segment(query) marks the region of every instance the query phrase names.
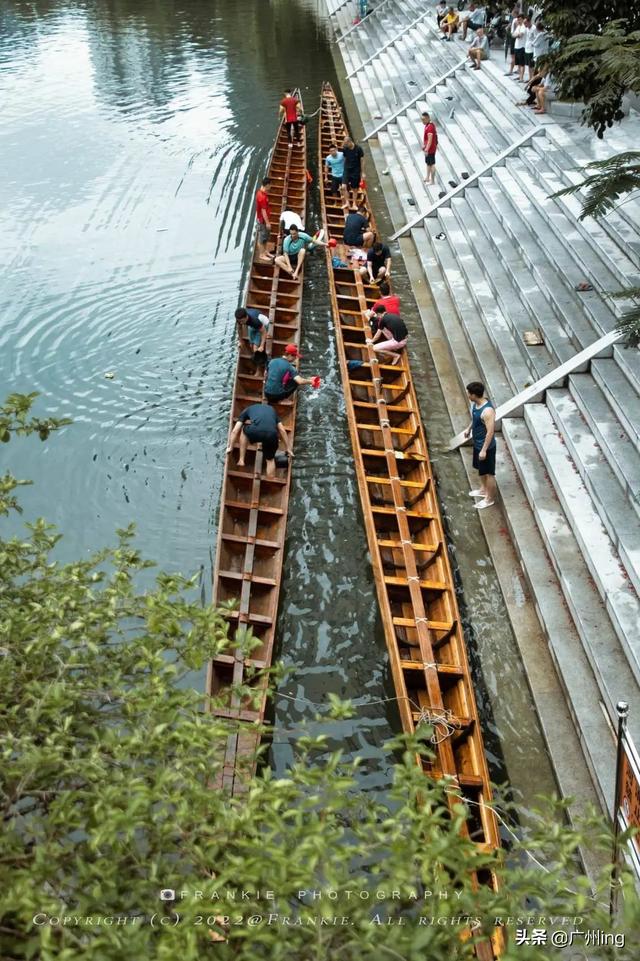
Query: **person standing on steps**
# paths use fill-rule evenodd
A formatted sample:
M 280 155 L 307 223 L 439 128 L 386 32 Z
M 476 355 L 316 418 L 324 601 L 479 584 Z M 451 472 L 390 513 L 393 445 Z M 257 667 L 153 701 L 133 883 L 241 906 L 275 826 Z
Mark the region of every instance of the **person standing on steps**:
M 525 62 L 525 48 L 528 30 L 524 17 L 520 14 L 516 19 L 516 26 L 512 31 L 514 38 L 514 64 L 518 72 L 518 82 L 523 82 L 524 78 Z
M 360 183 L 364 177 L 364 152 L 361 147 L 354 142 L 350 137 L 346 137 L 342 149 L 344 160 L 344 173 L 343 180 L 347 193 L 347 199 L 351 206 L 355 204 Z
M 241 413 L 230 435 L 226 453 L 230 454 L 239 436 L 240 437 L 238 467 L 244 467 L 246 454 L 249 443 L 262 444 L 263 457 L 266 462 L 266 476 L 275 477 L 275 456 L 281 438 L 290 458 L 294 456 L 290 445 L 289 438 L 275 410 L 267 404 L 256 403 L 245 408 Z
M 479 473 L 479 487 L 468 495 L 478 499 L 475 508 L 483 509 L 494 505 L 496 493 L 495 470 L 496 460 L 495 415 L 494 405 L 486 395 L 484 383 L 471 381 L 466 388 L 471 407 L 471 423 L 464 433 L 467 438 L 471 437 L 473 444 L 473 466 Z
M 300 103 L 297 97 L 294 96 L 290 90 L 286 90 L 283 100 L 280 102 L 279 109 L 280 116 L 283 117 L 287 128 L 289 144 L 290 149 L 293 145 L 293 138 L 295 132 L 295 142 L 300 145 L 301 141 L 299 116 L 300 110 Z
M 257 248 L 258 254 L 261 260 L 267 262 L 273 262 L 274 255 L 269 252 L 268 248 L 271 226 L 271 214 L 269 200 L 269 195 L 271 180 L 268 176 L 262 179 L 261 185 L 256 194 L 255 201 L 256 216 L 258 229 L 257 242 Z
M 436 167 L 436 153 L 438 142 L 438 137 L 435 124 L 431 119 L 429 113 L 425 111 L 421 115 L 424 126 L 423 137 L 423 151 L 425 155 L 426 168 L 426 175 L 424 179 L 425 184 L 430 185 L 435 185 Z

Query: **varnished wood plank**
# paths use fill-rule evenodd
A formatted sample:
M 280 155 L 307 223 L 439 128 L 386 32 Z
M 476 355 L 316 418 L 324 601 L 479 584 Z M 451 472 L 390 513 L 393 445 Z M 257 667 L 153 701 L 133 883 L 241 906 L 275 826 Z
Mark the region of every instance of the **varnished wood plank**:
M 235 594 L 239 606 L 225 615 L 233 627 L 254 627 L 261 639 L 260 658 L 242 658 L 238 653 L 211 660 L 207 677 L 207 692 L 245 681 L 245 668 L 269 667 L 274 644 L 275 623 L 282 569 L 284 541 L 290 489 L 290 472 L 271 480 L 264 476 L 262 451 L 250 445 L 254 462 L 243 469 L 237 467 L 235 450 L 227 459 L 222 487 L 216 560 L 213 578 L 213 605 Z M 266 351 L 272 356 L 282 355 L 285 343 L 300 341 L 300 313 L 303 275 L 295 282 L 273 265 L 259 262 L 255 245 L 243 302 L 268 314 L 271 321 Z M 304 218 L 306 210 L 307 179 L 306 134 L 302 146 L 289 149 L 286 127 L 280 123 L 268 170 L 272 183 L 270 198 L 273 226 L 279 225 L 281 210 L 293 209 Z M 248 345 L 244 344 L 238 353 L 229 431 L 239 410 L 261 400 L 264 374 L 253 369 Z M 243 729 L 228 739 L 222 780 L 224 787 L 235 794 L 245 790 L 247 772 L 236 777 L 236 768 L 241 757 L 252 754 L 257 744 L 256 732 Z M 233 697 L 229 706 L 215 712 L 220 716 L 255 724 L 263 719 L 266 702 L 266 685 L 262 684 L 258 711 L 248 711 Z M 295 396 L 277 407 L 286 413 L 286 426 L 293 444 L 295 421 Z M 262 614 L 251 610 L 252 589 L 258 589 Z M 234 487 L 248 497 L 245 502 L 233 493 Z M 258 555 L 260 559 L 260 575 L 254 569 Z M 224 567 L 232 557 L 234 570 Z

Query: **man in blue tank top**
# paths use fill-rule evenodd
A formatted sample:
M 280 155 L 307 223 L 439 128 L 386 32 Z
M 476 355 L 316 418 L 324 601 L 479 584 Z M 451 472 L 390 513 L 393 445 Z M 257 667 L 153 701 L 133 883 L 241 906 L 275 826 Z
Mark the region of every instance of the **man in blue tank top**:
M 471 422 L 465 433 L 465 437 L 471 437 L 473 442 L 473 466 L 479 473 L 479 488 L 470 492 L 470 497 L 479 498 L 475 506 L 478 510 L 492 506 L 495 502 L 496 489 L 495 474 L 496 452 L 495 427 L 495 410 L 492 402 L 486 397 L 484 384 L 480 382 L 470 382 L 466 388 L 471 407 Z

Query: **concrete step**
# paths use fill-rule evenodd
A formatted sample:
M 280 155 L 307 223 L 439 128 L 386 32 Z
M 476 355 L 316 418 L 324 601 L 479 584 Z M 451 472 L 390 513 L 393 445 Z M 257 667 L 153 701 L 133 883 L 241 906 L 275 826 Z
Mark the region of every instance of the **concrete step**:
M 475 258 L 461 231 L 457 226 L 453 212 L 445 209 L 440 211 L 439 218 L 428 218 L 425 222 L 425 228 L 431 237 L 434 249 L 447 283 L 449 291 L 468 334 L 472 348 L 482 332 L 488 335 L 512 389 L 512 393 L 516 393 L 535 379 L 511 334 L 508 323 L 494 298 L 488 285 L 474 263 Z M 441 232 L 445 232 L 445 238 L 441 240 L 434 239 Z M 471 286 L 467 281 L 468 276 L 475 278 Z
M 640 638 L 637 633 L 640 620 L 640 603 L 619 556 L 599 516 L 589 492 L 585 486 L 548 409 L 539 403 L 525 406 L 525 420 L 540 454 L 591 576 L 590 580 L 601 597 L 636 679 L 640 679 Z
M 574 399 L 568 390 L 549 390 L 546 396 L 547 406 L 585 486 L 589 492 L 599 516 L 637 594 L 640 589 L 640 520 L 626 495 L 626 491 L 619 482 Z
M 397 194 L 402 210 L 404 218 L 409 219 L 414 216 L 417 209 L 416 203 L 410 204 L 408 198 L 412 198 L 415 188 L 413 164 L 411 166 L 412 180 L 411 184 L 405 176 L 403 163 L 396 150 L 396 139 L 392 135 L 392 128 L 380 132 L 378 140 L 383 157 L 385 166 L 381 169 L 388 169 L 390 172 L 388 176 Z M 386 180 L 387 175 L 381 174 Z
M 603 392 L 590 374 L 576 374 L 569 377 L 568 385 L 570 392 L 582 415 L 588 424 L 611 469 L 615 475 L 629 502 L 640 517 L 640 455 L 612 408 Z
M 614 359 L 598 359 L 591 362 L 591 374 L 598 385 L 603 392 L 636 449 L 640 452 L 640 395 L 632 390 L 628 379 L 617 361 L 617 356 L 614 348 Z
M 517 175 L 530 182 L 529 192 L 546 214 L 557 236 L 569 243 L 588 273 L 588 277 L 600 291 L 607 292 L 618 289 L 622 286 L 636 285 L 640 280 L 637 270 L 620 248 L 591 217 L 582 222 L 578 219 L 581 212 L 580 202 L 575 198 L 554 199 L 550 196 L 565 185 L 563 181 L 547 167 L 535 147 L 524 147 L 509 165 Z M 622 306 L 612 309 L 620 311 Z
M 494 366 L 491 370 L 485 370 L 478 364 L 478 360 L 471 348 L 459 316 L 451 297 L 437 258 L 434 253 L 430 237 L 426 231 L 421 227 L 414 230 L 408 242 L 413 243 L 424 277 L 424 282 L 428 284 L 433 297 L 433 302 L 443 327 L 446 331 L 446 345 L 458 378 L 461 392 L 471 379 L 479 379 L 486 383 L 491 396 L 498 396 L 495 391 L 506 396 L 511 388 L 504 378 L 504 373 L 487 338 L 488 350 Z
M 537 210 L 526 193 L 504 167 L 493 168 L 493 176 L 480 178 L 478 183 L 506 231 L 518 246 L 538 282 L 541 292 L 547 297 L 563 323 L 566 332 L 582 347 L 588 346 L 601 336 L 614 328 L 616 320 L 597 293 L 578 294 L 573 288 L 584 276 L 567 247 L 558 241 L 548 228 L 545 219 Z
M 607 670 L 606 679 L 614 684 L 613 690 L 608 689 L 598 667 L 597 656 L 609 659 L 605 644 L 608 639 L 616 649 L 619 645 L 599 598 L 586 588 L 588 574 L 563 514 L 562 509 L 544 475 L 544 468 L 526 425 L 522 419 L 508 419 L 503 422 L 503 437 L 507 451 L 503 454 L 512 460 L 520 479 L 509 484 L 503 494 L 503 473 L 500 474 L 500 488 L 508 527 L 543 627 L 588 768 L 605 810 L 611 811 L 614 789 L 615 773 L 612 761 L 615 745 L 612 726 L 616 695 L 623 689 Z M 582 614 L 579 632 L 571 612 L 576 607 Z M 544 717 L 544 704 L 537 708 Z M 563 571 L 561 576 L 556 575 L 559 565 Z
M 616 363 L 624 374 L 633 392 L 640 395 L 640 349 L 636 348 L 627 348 L 621 345 L 615 345 L 613 351 L 613 356 Z
M 557 357 L 546 343 L 538 346 L 527 346 L 524 340 L 524 333 L 537 325 L 536 319 L 529 313 L 527 302 L 520 298 L 519 291 L 512 284 L 499 258 L 487 259 L 484 241 L 484 232 L 475 215 L 473 204 L 467 197 L 472 198 L 478 191 L 469 191 L 466 197 L 454 198 L 449 209 L 453 213 L 455 220 L 465 239 L 469 256 L 467 260 L 461 262 L 470 290 L 480 310 L 484 315 L 487 299 L 490 306 L 498 305 L 508 325 L 515 344 L 521 353 L 534 381 L 553 371 L 558 365 Z M 440 221 L 451 217 L 446 209 L 440 213 Z M 569 343 L 565 359 L 576 354 Z M 488 298 L 483 299 L 478 295 L 488 288 Z M 454 250 L 458 251 L 459 245 L 454 241 Z
M 599 249 L 609 268 L 617 277 L 620 284 L 640 286 L 640 245 L 635 231 L 615 210 L 597 221 L 590 217 L 581 220 L 583 193 L 555 199 L 554 203 L 567 211 L 568 216 L 573 217 L 584 235 L 590 237 L 595 247 Z M 532 176 L 538 179 L 541 186 L 547 188 L 549 194 L 582 181 L 585 177 L 575 170 L 576 163 L 559 149 L 548 136 L 534 138 L 529 149 L 521 151 L 520 157 L 526 162 Z M 638 253 L 633 247 L 638 244 Z
M 551 305 L 540 291 L 518 248 L 514 246 L 480 190 L 471 188 L 464 197 L 454 199 L 451 206 L 463 227 L 467 224 L 472 232 L 467 231 L 468 239 L 482 255 L 487 278 L 514 329 L 514 335 L 521 337 L 523 331 L 537 327 L 541 329 L 554 367 L 574 357 L 580 346 L 567 335 Z M 527 348 L 535 356 L 540 348 Z
M 577 183 L 585 179 L 582 169 L 595 159 L 600 159 L 629 149 L 628 133 L 622 142 L 616 145 L 616 130 L 612 129 L 604 141 L 599 141 L 586 129 L 580 136 L 574 127 L 566 129 L 562 126 L 554 124 L 548 126 L 546 138 L 551 149 L 548 155 L 549 162 L 564 173 L 567 183 Z M 640 201 L 632 196 L 627 196 L 623 205 L 614 211 L 610 211 L 600 224 L 619 238 L 628 255 L 633 255 L 636 264 L 640 266 Z M 629 117 L 625 119 L 624 129 L 633 129 L 633 120 Z M 637 132 L 640 137 L 640 124 L 636 123 Z
M 637 680 L 611 621 L 610 613 L 595 587 L 586 562 L 558 495 L 558 489 L 551 483 L 535 436 L 526 420 L 507 419 L 503 424 L 503 438 L 508 447 L 535 518 L 553 568 L 558 578 L 568 608 L 588 659 L 612 724 L 616 723 L 615 705 L 619 699 L 631 700 L 639 694 Z M 535 404 L 526 409 L 544 415 L 550 422 L 550 416 L 543 405 Z M 635 724 L 640 728 L 640 718 L 635 718 Z

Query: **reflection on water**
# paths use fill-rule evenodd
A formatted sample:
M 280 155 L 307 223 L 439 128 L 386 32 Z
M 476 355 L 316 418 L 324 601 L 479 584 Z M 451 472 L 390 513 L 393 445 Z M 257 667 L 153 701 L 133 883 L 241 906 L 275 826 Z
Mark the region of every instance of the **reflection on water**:
M 314 2 L 191 2 L 182 8 L 153 0 L 107 0 L 93 3 L 0 2 L 0 94 L 3 103 L 0 256 L 1 285 L 0 366 L 2 384 L 13 389 L 42 391 L 41 408 L 72 415 L 75 426 L 45 445 L 12 445 L 11 458 L 19 472 L 40 482 L 24 496 L 28 513 L 44 515 L 65 529 L 64 555 L 76 556 L 108 541 L 114 529 L 136 517 L 142 549 L 166 567 L 190 572 L 202 568 L 208 593 L 235 344 L 229 318 L 238 301 L 253 223 L 253 193 L 270 154 L 281 91 L 291 78 L 303 76 L 313 97 L 330 69 L 326 44 L 313 17 Z
M 230 318 L 242 291 L 253 227 L 253 196 L 273 142 L 278 102 L 285 85 L 300 84 L 308 112 L 316 109 L 322 80 L 337 81 L 316 0 L 191 0 L 180 8 L 167 0 L 0 1 L 0 97 L 2 101 L 0 208 L 0 378 L 3 390 L 41 391 L 39 409 L 72 416 L 74 425 L 46 443 L 18 442 L 2 448 L 0 456 L 17 474 L 37 481 L 21 495 L 28 517 L 44 516 L 65 531 L 61 555 L 72 559 L 113 540 L 113 530 L 136 518 L 141 550 L 167 569 L 201 573 L 202 594 L 208 598 L 236 344 Z M 323 260 L 310 263 L 304 306 L 305 365 L 326 379 L 322 391 L 301 397 L 279 640 L 282 659 L 292 672 L 275 703 L 274 763 L 279 770 L 292 759 L 291 733 L 333 692 L 356 702 L 357 717 L 331 726 L 337 742 L 368 759 L 364 778 L 374 789 L 386 784 L 388 759 L 379 749 L 397 722 L 379 619 L 342 404 Z M 485 719 L 537 758 L 536 734 L 526 698 L 506 699 L 499 718 L 490 708 L 501 692 L 505 646 L 492 644 L 482 656 L 488 695 L 479 696 Z M 452 516 L 452 531 L 460 552 L 471 617 L 482 642 L 494 618 L 502 618 L 491 569 Z M 430 397 L 427 429 L 447 431 L 442 412 Z M 494 774 L 504 773 L 496 747 Z

